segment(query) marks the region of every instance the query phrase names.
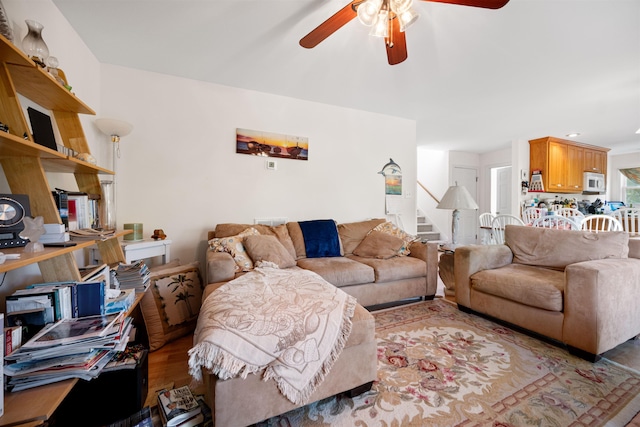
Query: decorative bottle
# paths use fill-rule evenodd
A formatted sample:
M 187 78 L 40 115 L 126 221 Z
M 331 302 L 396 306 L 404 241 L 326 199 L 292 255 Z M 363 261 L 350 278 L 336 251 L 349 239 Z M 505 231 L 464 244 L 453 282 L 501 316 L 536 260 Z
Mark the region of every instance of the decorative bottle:
M 100 227 L 104 230 L 116 230 L 115 201 L 114 181 L 101 181 L 102 197 L 100 203 Z

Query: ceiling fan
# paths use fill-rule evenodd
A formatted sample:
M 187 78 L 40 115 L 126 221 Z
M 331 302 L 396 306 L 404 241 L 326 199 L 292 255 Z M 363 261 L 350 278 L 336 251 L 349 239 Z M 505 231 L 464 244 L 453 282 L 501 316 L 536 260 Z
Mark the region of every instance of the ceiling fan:
M 313 48 L 347 23 L 357 16 L 363 24 L 372 27 L 370 34 L 384 38 L 389 65 L 395 65 L 407 59 L 407 54 L 405 34 L 405 29 L 417 19 L 418 15 L 411 7 L 413 0 L 354 0 L 344 7 L 301 39 L 300 46 L 307 48 Z M 507 4 L 509 0 L 422 0 L 492 9 L 498 9 Z

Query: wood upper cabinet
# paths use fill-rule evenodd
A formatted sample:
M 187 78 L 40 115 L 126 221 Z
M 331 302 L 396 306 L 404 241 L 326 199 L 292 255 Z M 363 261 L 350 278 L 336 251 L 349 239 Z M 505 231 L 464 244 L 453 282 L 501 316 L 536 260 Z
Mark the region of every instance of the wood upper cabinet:
M 597 150 L 589 149 L 584 149 L 584 172 L 593 172 L 607 174 L 607 155 L 606 151 Z
M 584 171 L 596 171 L 600 173 L 606 173 L 606 166 L 608 149 L 600 147 L 591 146 L 553 137 L 546 137 L 529 141 L 530 145 L 530 170 L 541 170 L 545 192 L 576 194 L 582 193 Z

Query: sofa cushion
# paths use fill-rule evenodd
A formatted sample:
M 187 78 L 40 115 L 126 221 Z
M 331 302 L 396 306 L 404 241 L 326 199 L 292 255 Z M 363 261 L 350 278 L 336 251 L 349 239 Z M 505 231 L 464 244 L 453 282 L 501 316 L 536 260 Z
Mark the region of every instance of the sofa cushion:
M 373 268 L 375 275 L 375 283 L 381 283 L 426 276 L 427 272 L 427 267 L 426 262 L 417 258 L 402 256 L 387 259 L 365 258 L 352 255 L 347 257 L 360 263 L 365 264 Z
M 363 264 L 344 257 L 329 257 L 327 258 L 305 258 L 297 260 L 297 265 L 302 268 L 315 272 L 321 276 L 330 283 L 338 287 L 360 284 L 372 283 L 375 277 L 373 268 Z
M 244 245 L 247 252 L 255 264 L 259 262 L 267 262 L 276 264 L 281 269 L 292 267 L 296 265 L 296 261 L 278 240 L 275 236 L 259 235 L 252 235 L 246 237 L 244 240 Z
M 409 247 L 412 242 L 419 240 L 416 236 L 411 235 L 407 233 L 392 223 L 390 222 L 385 222 L 376 226 L 372 231 L 378 231 L 382 232 L 401 238 L 405 243 L 398 253 L 401 255 L 409 255 L 410 252 Z
M 349 223 L 338 224 L 338 231 L 343 248 L 344 254 L 348 255 L 352 254 L 354 249 L 360 244 L 365 237 L 373 228 L 387 221 L 384 219 L 370 219 L 372 220 L 367 220 Z
M 508 225 L 505 228 L 505 244 L 510 248 L 514 255 L 513 262 L 521 264 L 564 269 L 567 265 L 583 261 L 613 258 L 628 258 L 628 249 L 629 236 L 627 232 L 611 232 L 595 233 L 588 231 L 559 230 L 536 227 L 528 227 Z
M 370 258 L 387 259 L 399 255 L 399 252 L 405 243 L 401 238 L 385 233 L 378 231 L 371 231 L 353 251 L 353 254 L 361 257 Z
M 270 226 L 261 224 L 249 224 L 227 223 L 216 225 L 216 227 L 212 237 L 210 232 L 209 235 L 209 239 L 214 238 L 227 237 L 237 235 L 246 229 L 251 227 L 256 229 L 260 235 L 272 235 L 276 237 L 281 244 L 285 247 L 292 257 L 296 258 L 296 252 L 293 243 L 289 234 L 287 226 L 284 224 L 274 226 Z
M 244 238 L 250 235 L 255 235 L 259 234 L 255 228 L 251 227 L 234 236 L 219 238 L 215 238 L 208 241 L 210 249 L 216 252 L 225 252 L 230 253 L 236 263 L 236 271 L 251 271 L 254 267 L 253 262 L 247 253 L 243 244 Z
M 526 305 L 551 311 L 559 312 L 563 311 L 564 273 L 560 271 L 552 269 L 519 264 L 510 264 L 503 267 L 479 271 L 470 277 L 472 290 L 496 296 Z

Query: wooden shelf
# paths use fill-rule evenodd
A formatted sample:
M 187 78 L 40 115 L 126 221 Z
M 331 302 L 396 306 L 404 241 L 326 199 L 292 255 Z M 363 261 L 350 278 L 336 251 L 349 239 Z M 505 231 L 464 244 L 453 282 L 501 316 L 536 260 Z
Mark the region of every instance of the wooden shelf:
M 109 174 L 114 175 L 113 171 L 83 161 L 66 155 L 12 134 L 4 132 L 0 132 L 0 158 L 27 157 L 37 157 L 41 159 L 42 165 L 46 172 L 77 173 L 92 173 Z
M 59 256 L 73 252 L 77 250 L 90 247 L 101 241 L 99 240 L 89 240 L 85 241 L 76 241 L 77 245 L 61 248 L 45 247 L 44 251 L 33 253 L 24 253 L 24 247 L 2 249 L 1 251 L 6 254 L 20 254 L 20 259 L 14 260 L 7 260 L 2 264 L 0 264 L 0 273 L 9 271 L 27 266 L 36 263 L 49 260 Z M 125 235 L 130 234 L 134 230 L 124 230 L 115 233 L 113 237 L 110 238 L 116 239 Z
M 32 65 L 18 65 L 6 63 L 14 83 L 17 92 L 47 109 L 77 113 L 95 115 L 95 112 L 87 105 L 68 90 L 57 82 L 50 74 L 32 62 Z
M 22 425 L 32 421 L 40 421 L 43 423 L 51 417 L 57 408 L 72 389 L 78 381 L 78 379 L 71 379 L 63 381 L 17 392 L 6 392 L 4 398 L 4 404 L 5 412 L 0 418 L 0 426 Z

